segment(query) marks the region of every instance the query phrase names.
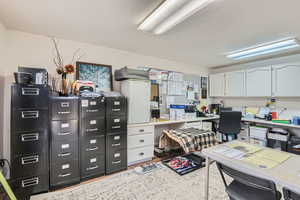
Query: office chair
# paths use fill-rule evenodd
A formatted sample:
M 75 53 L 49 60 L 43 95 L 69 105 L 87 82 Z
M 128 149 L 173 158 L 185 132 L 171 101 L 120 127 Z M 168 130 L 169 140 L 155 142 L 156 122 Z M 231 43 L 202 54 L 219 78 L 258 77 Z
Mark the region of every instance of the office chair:
M 237 111 L 224 111 L 220 113 L 220 117 L 218 131 L 219 132 L 222 134 L 222 141 L 226 142 L 229 138 L 228 135 L 232 135 L 235 137 L 232 139 L 237 139 L 237 135 L 240 133 L 241 129 L 241 123 L 242 113 Z M 223 136 L 224 134 L 226 137 L 226 139 L 224 141 Z
M 275 183 L 271 181 L 263 179 L 258 177 L 252 176 L 236 170 L 230 168 L 219 163 L 216 163 L 226 188 L 226 191 L 230 199 L 231 200 L 280 200 L 282 195 L 279 191 L 277 191 Z M 229 185 L 227 185 L 223 172 L 229 176 L 234 179 Z
M 300 194 L 294 192 L 286 188 L 283 188 L 284 199 L 287 200 L 299 200 L 300 198 Z

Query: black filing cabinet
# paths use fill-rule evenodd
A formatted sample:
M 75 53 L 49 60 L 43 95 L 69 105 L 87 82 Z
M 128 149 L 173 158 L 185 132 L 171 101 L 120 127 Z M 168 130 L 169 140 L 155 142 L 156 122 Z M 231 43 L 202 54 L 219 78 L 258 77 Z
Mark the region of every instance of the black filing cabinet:
M 49 121 L 51 137 L 50 138 L 50 188 L 55 189 L 65 187 L 70 185 L 75 184 L 80 182 L 79 157 L 79 145 L 78 147 L 79 138 L 78 107 L 79 101 L 78 97 L 67 97 L 51 96 L 49 109 L 50 115 L 50 121 Z
M 105 124 L 105 97 L 101 96 L 99 97 L 81 97 L 79 105 L 80 115 L 80 148 L 81 180 L 86 180 L 104 175 L 105 173 L 105 131 L 106 133 Z
M 49 150 L 48 137 L 49 139 L 48 130 L 48 100 L 49 90 L 47 86 L 43 85 L 13 84 L 11 88 L 12 93 L 11 96 L 11 185 L 15 193 L 19 195 L 18 199 L 25 199 L 28 195 L 49 191 Z
M 127 101 L 125 97 L 121 96 L 117 97 L 106 97 L 106 174 L 110 174 L 116 172 L 127 169 Z

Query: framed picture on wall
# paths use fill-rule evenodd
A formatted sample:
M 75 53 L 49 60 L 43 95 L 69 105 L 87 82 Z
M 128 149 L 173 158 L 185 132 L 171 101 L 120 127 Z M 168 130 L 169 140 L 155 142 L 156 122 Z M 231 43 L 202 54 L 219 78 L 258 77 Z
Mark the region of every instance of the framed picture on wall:
M 83 62 L 76 62 L 76 79 L 79 80 L 83 80 L 90 81 L 94 82 L 94 83 L 96 87 L 96 91 L 111 91 L 113 90 L 112 79 L 112 66 L 110 65 L 99 64 Z

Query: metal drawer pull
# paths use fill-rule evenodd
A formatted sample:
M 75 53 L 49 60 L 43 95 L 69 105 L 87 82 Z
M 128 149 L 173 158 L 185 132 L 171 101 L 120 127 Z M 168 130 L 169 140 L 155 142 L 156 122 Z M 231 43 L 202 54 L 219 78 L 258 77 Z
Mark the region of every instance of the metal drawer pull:
M 68 111 L 64 111 L 66 112 L 58 112 L 58 114 L 63 114 L 61 115 L 66 114 L 70 114 L 72 112 Z
M 39 118 L 39 111 L 22 111 L 21 114 L 22 114 L 22 118 L 25 119 L 35 119 Z
M 87 171 L 93 170 L 99 168 L 99 166 L 97 165 L 93 167 L 86 168 Z
M 112 109 L 113 112 L 120 111 L 122 110 L 120 109 Z
M 38 88 L 22 88 L 22 95 L 27 96 L 38 96 L 39 94 L 40 89 Z
M 112 126 L 112 129 L 117 129 L 121 128 L 121 126 Z
M 95 110 L 86 110 L 86 112 L 89 112 L 93 113 L 94 112 L 98 112 L 100 110 L 96 109 L 93 109 Z
M 90 132 L 98 131 L 98 128 L 93 128 L 95 129 L 88 129 L 85 131 Z
M 118 143 L 116 144 L 112 144 L 112 147 L 120 146 L 121 144 L 122 143 Z
M 98 147 L 93 147 L 95 148 L 91 148 L 85 149 L 88 151 L 93 151 L 98 150 Z
M 60 174 L 57 176 L 62 177 L 66 177 L 71 175 L 71 173 L 66 173 L 68 174 Z
M 64 133 L 58 133 L 58 135 L 63 136 L 72 134 L 70 132 L 66 132 Z
M 29 156 L 27 157 L 22 157 L 21 159 L 22 165 L 33 164 L 34 163 L 38 163 L 39 161 L 39 156 Z
M 142 139 L 141 138 L 140 143 L 144 143 L 144 140 Z
M 61 105 L 61 107 L 66 108 L 66 107 L 70 107 L 70 106 L 69 102 L 62 102 Z
M 31 179 L 22 180 L 22 188 L 24 188 L 37 185 L 39 184 L 39 179 L 40 178 L 36 177 Z
M 143 156 L 145 154 L 142 152 L 138 154 L 141 156 Z
M 58 154 L 59 157 L 63 157 L 70 156 L 72 154 L 70 153 L 61 153 L 63 154 Z
M 139 132 L 144 132 L 144 129 L 140 129 Z
M 33 133 L 35 134 L 22 134 L 21 137 L 21 141 L 23 142 L 34 141 L 38 141 L 39 139 L 39 134 L 37 133 Z
M 121 160 L 114 162 L 111 163 L 114 164 L 120 164 L 121 162 Z

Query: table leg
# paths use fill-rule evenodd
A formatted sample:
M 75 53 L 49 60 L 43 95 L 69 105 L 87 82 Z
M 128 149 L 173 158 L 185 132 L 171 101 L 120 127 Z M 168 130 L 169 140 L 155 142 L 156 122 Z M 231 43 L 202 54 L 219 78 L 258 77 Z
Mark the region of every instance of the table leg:
M 206 174 L 205 189 L 205 200 L 208 200 L 209 196 L 209 174 L 210 162 L 210 158 L 208 157 L 206 157 Z

